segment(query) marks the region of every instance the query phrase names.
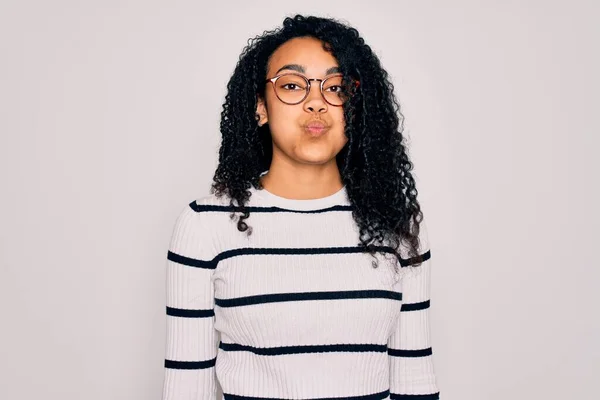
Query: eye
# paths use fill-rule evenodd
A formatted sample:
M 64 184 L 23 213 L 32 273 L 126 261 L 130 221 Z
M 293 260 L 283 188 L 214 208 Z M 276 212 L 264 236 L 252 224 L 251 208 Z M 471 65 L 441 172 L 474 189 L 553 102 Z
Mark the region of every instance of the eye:
M 341 86 L 335 85 L 333 85 L 325 89 L 328 91 L 332 91 L 330 92 L 338 93 L 342 90 Z
M 290 91 L 295 91 L 304 90 L 304 89 L 300 84 L 294 83 L 285 83 L 287 84 L 282 84 L 280 87 L 285 90 Z

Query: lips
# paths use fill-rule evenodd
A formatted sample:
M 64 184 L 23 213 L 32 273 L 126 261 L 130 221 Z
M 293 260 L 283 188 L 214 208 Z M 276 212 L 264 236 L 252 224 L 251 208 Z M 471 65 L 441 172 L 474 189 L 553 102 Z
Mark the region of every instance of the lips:
M 307 123 L 306 126 L 308 129 L 315 130 L 320 130 L 325 128 L 326 126 L 325 124 L 319 121 L 314 121 Z
M 321 121 L 313 120 L 304 125 L 306 131 L 313 136 L 319 136 L 324 133 L 327 129 L 327 125 Z

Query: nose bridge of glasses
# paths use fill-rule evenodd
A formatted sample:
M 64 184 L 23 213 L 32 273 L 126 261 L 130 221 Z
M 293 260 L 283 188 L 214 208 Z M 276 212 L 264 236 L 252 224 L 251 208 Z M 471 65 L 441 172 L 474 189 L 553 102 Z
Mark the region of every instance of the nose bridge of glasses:
M 318 78 L 305 78 L 308 82 L 306 97 L 310 97 L 310 92 L 313 86 L 315 87 L 317 92 L 318 92 L 318 98 L 322 100 L 326 100 L 324 98 L 324 94 L 321 89 L 322 89 L 322 85 L 323 81 L 327 78 L 322 79 Z M 315 82 L 314 84 L 311 82 Z

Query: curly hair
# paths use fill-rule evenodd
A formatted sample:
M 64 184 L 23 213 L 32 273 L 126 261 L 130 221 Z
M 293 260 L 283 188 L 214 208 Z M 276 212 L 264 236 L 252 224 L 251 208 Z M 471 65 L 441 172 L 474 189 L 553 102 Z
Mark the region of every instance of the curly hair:
M 249 39 L 241 54 L 228 84 L 221 114 L 220 129 L 222 136 L 218 162 L 210 192 L 220 197 L 226 194 L 234 211 L 229 217 L 234 220 L 236 210 L 242 213 L 237 222 L 237 229 L 250 235 L 252 230 L 244 220 L 251 216 L 245 205 L 251 196 L 250 185 L 261 190 L 260 174 L 269 168 L 272 157 L 272 141 L 268 124 L 259 127 L 255 118 L 258 96 L 265 98 L 265 82 L 269 58 L 280 45 L 295 37 L 311 37 L 321 40 L 324 50 L 330 52 L 337 60 L 345 81 L 358 80 L 359 84 L 343 107 L 347 143 L 336 156 L 336 161 L 352 207 L 352 216 L 359 229 L 359 245 L 372 256 L 377 252 L 394 254 L 401 265 L 420 266 L 423 260 L 420 254 L 419 230 L 423 215 L 417 197 L 418 193 L 412 173 L 413 165 L 409 158 L 403 135 L 402 116 L 399 105 L 394 95 L 394 87 L 378 58 L 355 29 L 335 19 L 298 15 L 284 18 L 282 27 Z M 408 261 L 399 251 L 401 244 L 406 244 Z M 377 269 L 378 263 L 374 256 L 373 267 Z

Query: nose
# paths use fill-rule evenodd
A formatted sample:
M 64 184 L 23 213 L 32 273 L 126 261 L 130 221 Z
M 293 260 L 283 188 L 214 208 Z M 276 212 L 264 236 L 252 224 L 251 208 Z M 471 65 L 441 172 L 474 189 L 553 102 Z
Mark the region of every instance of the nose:
M 328 108 L 327 104 L 322 95 L 320 91 L 320 81 L 316 81 L 311 83 L 309 93 L 307 97 L 304 102 L 304 107 L 305 111 L 310 112 L 326 112 Z

